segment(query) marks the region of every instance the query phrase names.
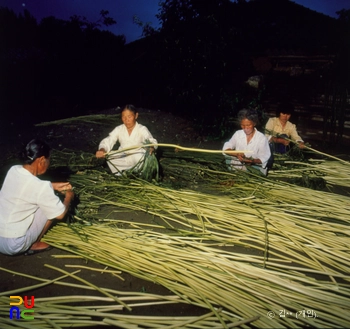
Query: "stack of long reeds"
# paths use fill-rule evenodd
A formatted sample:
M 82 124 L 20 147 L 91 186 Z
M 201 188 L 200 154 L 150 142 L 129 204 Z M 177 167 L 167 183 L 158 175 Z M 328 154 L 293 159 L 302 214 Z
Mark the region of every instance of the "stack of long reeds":
M 283 242 L 289 249 L 287 258 L 291 257 L 290 252 L 293 250 L 295 264 L 303 264 L 305 260 L 303 255 L 306 251 L 310 253 L 307 257 L 312 263 L 312 269 L 320 270 L 319 260 L 312 261 L 313 257 L 320 260 L 338 245 L 339 256 L 348 252 L 347 248 L 348 226 L 350 222 L 350 203 L 347 197 L 325 192 L 310 190 L 296 186 L 266 182 L 259 184 L 252 184 L 236 185 L 228 189 L 229 195 L 218 195 L 208 194 L 191 191 L 178 191 L 164 188 L 138 180 L 131 181 L 128 185 L 116 180 L 99 182 L 104 176 L 99 173 L 95 173 L 89 178 L 80 175 L 76 178 L 75 185 L 83 184 L 80 195 L 82 203 L 89 203 L 92 207 L 103 206 L 110 206 L 110 212 L 124 208 L 131 210 L 141 210 L 162 219 L 161 226 L 175 231 L 189 231 L 193 234 L 215 241 L 219 244 L 231 244 L 247 246 L 272 253 L 276 250 L 281 251 L 278 243 Z M 349 265 L 346 254 L 338 259 L 339 267 L 345 260 L 345 268 Z M 107 216 L 93 214 L 93 218 L 104 220 L 111 219 Z M 301 241 L 291 241 L 293 236 L 300 237 Z M 287 257 L 283 253 L 279 257 Z M 315 256 L 315 251 L 320 254 Z
M 273 170 L 269 171 L 269 179 L 275 180 L 282 180 L 295 185 L 299 185 L 316 189 L 331 190 L 335 186 L 339 186 L 348 188 L 350 185 L 350 162 L 314 150 L 309 147 L 309 156 L 301 161 L 286 155 L 280 156 L 274 165 Z M 169 144 L 159 144 L 161 151 L 160 165 L 164 176 L 172 181 L 174 187 L 185 187 L 196 188 L 196 183 L 212 183 L 223 179 L 227 179 L 227 169 L 221 151 L 217 150 L 206 150 L 186 148 L 180 146 Z M 52 155 L 52 167 L 61 167 L 66 166 L 72 171 L 77 171 L 92 168 L 100 167 L 102 164 L 101 160 L 96 159 L 93 154 L 82 152 L 77 152 L 70 150 L 54 151 Z M 245 180 L 251 182 L 251 175 Z M 115 153 L 120 151 L 112 151 L 111 154 Z M 315 158 L 311 158 L 314 153 Z
M 55 246 L 133 275 L 162 285 L 177 295 L 180 300 L 209 309 L 217 324 L 208 323 L 207 327 L 229 328 L 237 321 L 254 319 L 253 326 L 261 328 L 282 327 L 344 327 L 349 323 L 350 295 L 350 252 L 349 248 L 350 228 L 350 199 L 342 195 L 309 189 L 291 184 L 240 172 L 230 172 L 222 170 L 222 163 L 202 157 L 200 161 L 196 161 L 197 155 L 177 155 L 164 159 L 161 165 L 166 165 L 166 174 L 174 181 L 181 181 L 181 174 L 185 175 L 187 180 L 200 185 L 201 189 L 212 193 L 199 192 L 195 190 L 167 188 L 162 183 L 152 184 L 139 179 L 122 178 L 118 179 L 104 171 L 94 170 L 87 164 L 87 170 L 78 172 L 70 177 L 80 202 L 68 225 L 58 225 L 45 236 L 45 241 Z M 324 160 L 306 165 L 326 177 L 328 182 L 334 184 L 343 177 L 343 186 L 347 186 L 349 174 L 347 163 L 334 162 L 325 176 Z M 143 212 L 149 216 L 140 223 L 124 218 L 124 211 Z M 335 169 L 339 164 L 342 169 Z
M 234 323 L 238 319 L 244 319 L 259 316 L 253 325 L 260 328 L 283 327 L 295 328 L 303 326 L 318 327 L 344 326 L 349 322 L 350 292 L 348 284 L 350 277 L 345 273 L 340 273 L 340 269 L 317 271 L 323 275 L 330 275 L 339 282 L 324 279 L 318 280 L 308 274 L 309 264 L 305 262 L 305 269 L 300 270 L 285 260 L 279 268 L 272 265 L 270 269 L 254 266 L 257 262 L 253 255 L 244 255 L 223 249 L 210 247 L 201 241 L 201 237 L 159 233 L 141 229 L 120 229 L 113 225 L 100 223 L 92 226 L 81 227 L 77 233 L 68 226 L 61 225 L 53 229 L 45 238 L 48 243 L 108 266 L 127 272 L 135 276 L 164 286 L 184 300 L 211 310 L 223 327 L 226 319 Z M 288 253 L 288 245 L 281 241 L 279 245 Z M 217 308 L 223 308 L 225 316 L 217 312 Z M 289 316 L 281 317 L 286 311 Z M 279 261 L 271 259 L 272 264 Z
M 287 178 L 289 179 L 302 177 L 306 177 L 309 179 L 314 179 L 321 178 L 329 184 L 348 187 L 350 186 L 350 163 L 331 160 L 310 159 L 306 162 L 299 162 L 291 160 L 285 161 L 283 168 L 271 171 L 270 174 L 272 178 Z
M 69 272 L 60 268 L 45 265 L 51 269 L 64 274 L 57 278 L 51 280 L 0 268 L 0 271 L 8 272 L 18 278 L 25 277 L 41 283 L 30 286 L 22 286 L 18 284 L 16 290 L 0 292 L 0 328 L 54 328 L 91 327 L 98 328 L 108 326 L 120 328 L 200 328 L 231 327 L 255 321 L 257 317 L 241 320 L 236 319 L 232 325 L 230 315 L 221 309 L 215 309 L 215 312 L 202 308 L 202 315 L 182 316 L 153 315 L 146 316 L 125 312 L 123 310 L 132 312 L 139 309 L 151 307 L 173 306 L 177 304 L 186 305 L 190 302 L 175 295 L 160 295 L 143 292 L 128 292 L 98 287 L 79 277 L 80 270 Z M 52 284 L 83 290 L 81 295 L 63 295 L 52 297 L 34 297 L 36 294 L 35 289 L 45 287 Z M 28 318 L 24 321 L 17 309 L 11 310 L 11 303 L 18 302 L 18 297 L 8 297 L 26 294 L 31 293 L 35 304 L 31 305 L 32 298 L 28 298 L 31 309 L 23 314 Z M 97 270 L 106 276 L 109 272 L 113 275 L 116 271 L 111 270 L 91 268 L 83 265 L 83 270 Z M 72 278 L 80 283 L 65 282 L 65 278 Z M 219 321 L 216 314 L 222 314 L 223 327 Z M 23 304 L 19 307 L 19 311 L 27 311 Z M 68 267 L 82 267 L 72 265 Z M 200 311 L 200 304 L 196 308 Z
M 203 177 L 221 176 L 221 180 L 215 184 L 219 194 L 207 194 L 194 191 L 169 189 L 140 180 L 116 179 L 106 173 L 93 170 L 71 176 L 71 182 L 76 188 L 85 210 L 93 209 L 90 214 L 83 212 L 76 216 L 76 220 L 90 220 L 93 226 L 59 225 L 45 237 L 45 241 L 58 247 L 162 285 L 188 301 L 208 308 L 214 312 L 219 307 L 233 316 L 244 319 L 260 316 L 253 324 L 258 327 L 296 327 L 306 325 L 313 327 L 341 326 L 350 321 L 348 313 L 350 305 L 349 275 L 350 253 L 348 246 L 350 217 L 350 203 L 347 197 L 335 194 L 307 189 L 289 184 L 233 173 L 217 173 L 213 169 L 201 168 L 204 172 Z M 124 220 L 120 209 L 145 212 L 155 217 L 148 222 L 137 223 Z M 224 181 L 234 181 L 229 185 L 224 185 Z M 283 312 L 287 312 L 290 317 L 282 317 Z M 272 320 L 272 311 L 276 316 Z

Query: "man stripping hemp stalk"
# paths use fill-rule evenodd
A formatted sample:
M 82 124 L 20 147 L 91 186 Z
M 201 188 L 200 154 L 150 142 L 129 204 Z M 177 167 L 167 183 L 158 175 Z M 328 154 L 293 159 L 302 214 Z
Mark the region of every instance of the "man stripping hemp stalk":
M 157 140 L 152 135 L 147 128 L 136 121 L 138 117 L 138 111 L 134 106 L 129 104 L 124 107 L 121 113 L 122 124 L 118 126 L 105 138 L 99 143 L 99 149 L 96 153 L 96 158 L 105 158 L 108 153 L 107 163 L 112 173 L 121 176 L 123 171 L 129 171 L 137 173 L 141 172 L 147 152 L 147 158 L 154 158 L 155 161 L 154 151 L 157 147 Z M 120 145 L 118 151 L 112 154 L 110 152 L 118 141 Z M 150 144 L 154 144 L 147 150 L 141 146 L 143 144 Z M 135 148 L 135 145 L 141 145 L 139 147 Z

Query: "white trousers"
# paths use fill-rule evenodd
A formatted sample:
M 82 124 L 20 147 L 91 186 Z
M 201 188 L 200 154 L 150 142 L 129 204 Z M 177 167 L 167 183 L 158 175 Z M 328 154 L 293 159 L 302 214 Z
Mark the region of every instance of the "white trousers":
M 27 251 L 38 238 L 41 233 L 42 232 L 47 221 L 48 220 L 42 211 L 38 209 L 34 216 L 33 223 L 29 226 L 25 235 L 21 237 L 13 238 L 0 237 L 0 253 L 9 255 L 13 255 Z
M 107 162 L 110 169 L 112 173 L 120 173 L 123 171 L 132 169 L 136 172 L 140 170 L 143 164 L 143 159 L 145 154 L 144 150 L 140 150 L 140 151 L 133 153 L 120 153 L 113 155 L 109 158 Z

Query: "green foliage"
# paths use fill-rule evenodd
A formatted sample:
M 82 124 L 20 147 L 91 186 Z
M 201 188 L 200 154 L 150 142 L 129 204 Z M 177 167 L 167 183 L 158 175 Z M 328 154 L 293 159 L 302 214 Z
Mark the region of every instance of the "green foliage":
M 158 160 L 153 152 L 151 155 L 148 149 L 145 155 L 144 161 L 140 175 L 141 180 L 142 179 L 150 182 L 155 181 L 155 182 L 159 181 L 159 165 Z

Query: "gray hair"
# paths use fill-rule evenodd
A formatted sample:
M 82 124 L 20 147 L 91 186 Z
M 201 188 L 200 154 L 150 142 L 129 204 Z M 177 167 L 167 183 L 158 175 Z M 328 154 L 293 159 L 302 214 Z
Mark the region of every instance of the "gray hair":
M 239 111 L 237 116 L 238 118 L 239 124 L 242 120 L 246 119 L 253 122 L 255 126 L 256 125 L 259 123 L 259 119 L 257 111 L 253 109 L 243 109 Z

